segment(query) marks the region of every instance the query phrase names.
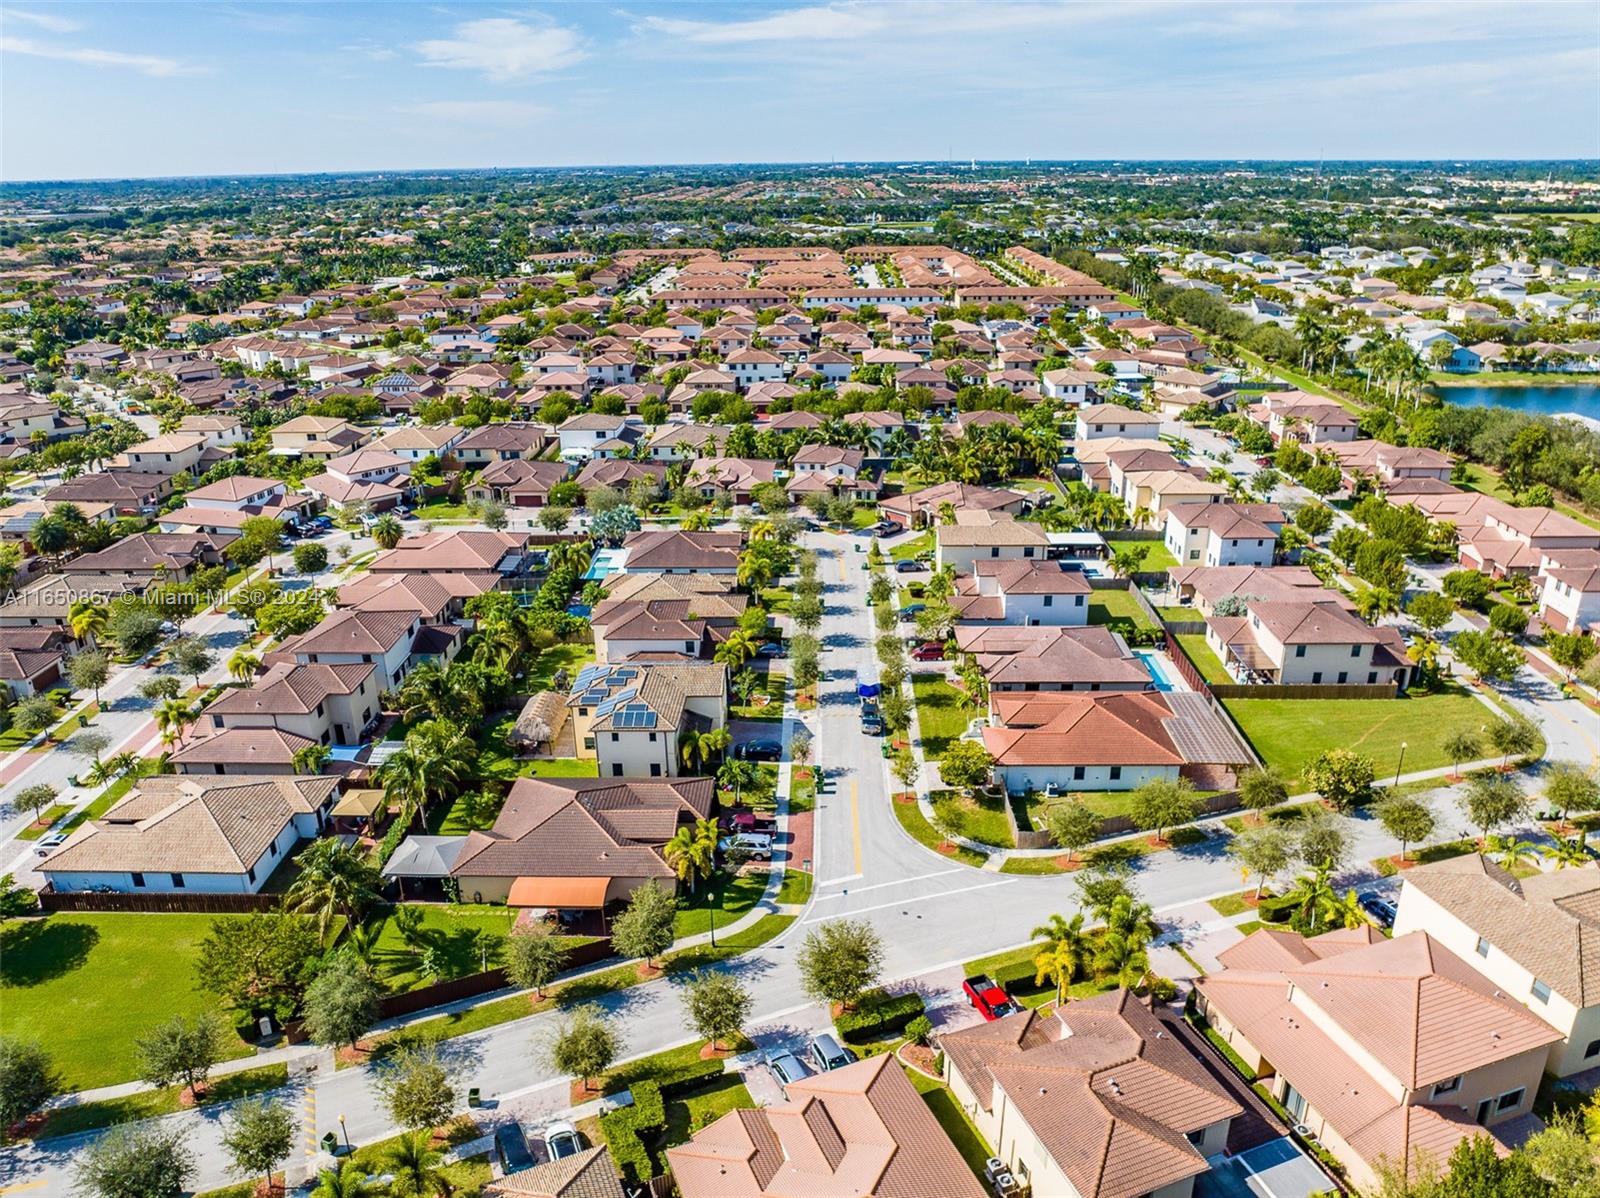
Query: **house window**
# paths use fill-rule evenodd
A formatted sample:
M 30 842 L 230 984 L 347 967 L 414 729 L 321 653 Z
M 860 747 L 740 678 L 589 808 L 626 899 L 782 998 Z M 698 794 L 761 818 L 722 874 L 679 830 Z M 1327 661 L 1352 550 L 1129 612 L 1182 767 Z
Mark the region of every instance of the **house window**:
M 1322 680 L 1322 671 L 1314 671 L 1312 677 L 1312 684 L 1320 684 Z
M 1122 767 L 1118 766 L 1112 766 L 1109 771 L 1109 778 L 1113 781 L 1120 780 L 1122 771 Z
M 1348 673 L 1344 671 L 1340 671 L 1338 674 L 1337 681 L 1340 685 L 1346 683 L 1348 677 Z
M 253 866 L 247 869 L 247 880 L 253 883 L 255 880 L 255 870 Z
M 1485 938 L 1480 936 L 1477 940 L 1475 947 L 1475 951 L 1480 957 L 1485 958 L 1489 957 L 1490 947 L 1490 942 Z
M 1594 1040 L 1587 1045 L 1584 1055 L 1584 1059 L 1592 1059 L 1597 1056 L 1600 1056 L 1600 1040 Z
M 1361 645 L 1353 645 L 1351 648 L 1351 652 L 1350 656 L 1354 658 L 1361 656 Z
M 1535 977 L 1532 984 L 1531 991 L 1532 996 L 1542 1003 L 1548 1003 L 1551 993 L 1551 989 L 1548 984 Z
M 185 887 L 184 874 L 175 872 L 169 875 L 172 887 L 176 889 L 180 889 Z
M 1305 658 L 1307 646 L 1303 644 L 1295 646 L 1295 658 Z
M 661 763 L 650 763 L 650 777 L 660 777 L 662 772 Z
M 1073 780 L 1083 780 L 1085 777 L 1085 767 L 1081 766 L 1075 766 L 1073 769 Z
M 1520 1106 L 1525 1096 L 1525 1088 L 1519 1088 L 1500 1095 L 1496 1102 L 1496 1113 L 1514 1109 Z
M 134 888 L 142 888 L 146 886 L 144 874 L 140 872 L 135 872 L 131 874 L 131 883 Z
M 1454 1077 L 1437 1083 L 1432 1087 L 1432 1097 L 1436 1099 L 1455 1092 L 1459 1090 L 1462 1080 L 1461 1074 Z
M 649 733 L 649 741 L 653 743 L 657 742 L 657 733 L 653 731 Z
M 1047 607 L 1051 607 L 1053 604 L 1053 596 L 1049 595 L 1043 596 L 1043 602 L 1042 606 Z
M 1075 606 L 1080 607 L 1084 606 L 1085 600 L 1085 595 L 1080 594 L 1075 597 Z
M 619 777 L 623 776 L 623 764 L 619 762 L 612 764 L 612 776 Z
M 584 738 L 584 747 L 588 750 L 595 750 L 595 740 L 591 735 Z
M 615 743 L 619 741 L 619 734 L 615 732 L 610 733 L 610 738 L 611 742 Z
M 1186 1133 L 1186 1139 L 1192 1145 L 1198 1147 L 1204 1142 L 1206 1130 L 1203 1128 L 1198 1130 Z
M 1377 675 L 1375 671 L 1369 672 L 1368 680 L 1368 684 L 1375 684 L 1377 679 Z
M 998 558 L 1000 553 L 999 547 L 991 547 L 990 552 L 991 558 Z

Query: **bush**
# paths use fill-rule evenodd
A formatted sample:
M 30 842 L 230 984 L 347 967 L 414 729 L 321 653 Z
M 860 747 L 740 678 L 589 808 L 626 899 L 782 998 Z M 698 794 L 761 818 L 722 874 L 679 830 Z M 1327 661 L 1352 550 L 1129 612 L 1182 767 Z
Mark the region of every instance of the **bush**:
M 1172 979 L 1160 976 L 1149 979 L 1149 994 L 1155 1001 L 1163 1003 L 1170 1003 L 1176 998 L 1178 990 L 1176 983 Z
M 665 1105 L 660 1087 L 654 1081 L 641 1081 L 631 1088 L 633 1105 L 602 1116 L 600 1120 L 600 1129 L 614 1163 L 626 1179 L 633 1183 L 645 1182 L 656 1174 L 655 1162 L 641 1135 L 653 1135 L 665 1126 Z
M 930 1019 L 925 1015 L 919 1015 L 908 1022 L 905 1027 L 905 1034 L 916 1043 L 923 1045 L 927 1044 L 932 1033 L 933 1027 Z
M 891 996 L 881 990 L 874 990 L 862 996 L 855 1010 L 842 1012 L 834 1022 L 840 1037 L 851 1044 L 879 1038 L 904 1030 L 912 1020 L 924 1015 L 924 1004 L 920 995 L 913 993 Z
M 1300 899 L 1294 895 L 1262 897 L 1257 906 L 1257 914 L 1264 923 L 1285 923 L 1300 906 Z

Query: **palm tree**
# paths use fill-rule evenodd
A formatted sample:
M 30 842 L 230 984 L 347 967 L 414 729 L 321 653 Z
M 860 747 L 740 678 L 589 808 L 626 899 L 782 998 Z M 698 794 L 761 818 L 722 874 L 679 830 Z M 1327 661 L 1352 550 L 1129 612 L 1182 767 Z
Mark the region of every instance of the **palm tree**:
M 755 766 L 749 762 L 734 758 L 723 761 L 717 776 L 720 783 L 735 790 L 735 803 L 742 802 L 742 789 L 744 785 L 751 785 L 756 781 L 757 773 Z
M 368 1176 L 349 1158 L 340 1162 L 337 1169 L 324 1169 L 319 1173 L 317 1186 L 312 1192 L 312 1198 L 360 1198 L 366 1187 Z
M 1328 878 L 1332 870 L 1327 866 L 1318 866 L 1312 871 L 1303 875 L 1297 880 L 1295 892 L 1299 904 L 1294 917 L 1303 929 L 1314 930 L 1322 917 L 1338 905 L 1337 894 Z
M 319 939 L 325 944 L 334 917 L 342 915 L 350 922 L 355 922 L 364 910 L 379 899 L 378 875 L 358 852 L 335 839 L 318 839 L 293 859 L 301 871 L 285 895 L 284 908 L 292 913 L 314 914 L 318 919 Z
M 1508 871 L 1514 871 L 1520 866 L 1531 863 L 1539 854 L 1539 847 L 1532 842 L 1520 839 L 1514 835 L 1492 835 L 1487 838 L 1486 847 L 1490 852 L 1498 855 L 1500 867 Z
M 1030 936 L 1045 940 L 1046 944 L 1034 958 L 1036 969 L 1036 985 L 1048 977 L 1055 982 L 1058 1002 L 1066 1001 L 1067 989 L 1085 967 L 1088 960 L 1087 939 L 1083 933 L 1084 914 L 1078 911 L 1070 921 L 1058 913 L 1051 915 L 1047 923 L 1032 930 Z
M 89 601 L 81 600 L 73 604 L 69 618 L 69 624 L 73 639 L 85 644 L 91 637 L 97 637 L 104 631 L 107 621 L 107 614 L 104 608 Z
M 385 550 L 393 549 L 404 535 L 404 529 L 399 520 L 392 514 L 386 513 L 377 520 L 371 530 L 371 535 L 378 546 Z
M 293 772 L 300 775 L 319 775 L 331 755 L 331 751 L 327 746 L 319 744 L 309 744 L 295 751 L 292 756 L 291 761 Z
M 250 653 L 241 647 L 231 655 L 227 663 L 227 669 L 231 677 L 236 681 L 243 682 L 247 681 L 254 676 L 261 663 L 259 657 Z
M 423 1130 L 402 1134 L 385 1153 L 384 1162 L 392 1178 L 390 1189 L 395 1198 L 428 1198 L 449 1193 L 450 1183 L 438 1168 L 443 1156 L 431 1147 L 431 1131 Z
M 680 826 L 663 848 L 663 855 L 668 865 L 672 867 L 679 881 L 687 884 L 692 894 L 699 878 L 709 876 L 713 869 L 716 838 L 716 825 L 714 820 L 697 820 L 694 826 Z M 709 824 L 709 838 L 704 826 Z
M 1546 858 L 1555 862 L 1557 871 L 1569 866 L 1580 867 L 1587 865 L 1592 859 L 1581 834 L 1570 839 L 1562 838 L 1556 839 L 1551 845 L 1543 847 L 1540 851 Z
M 163 742 L 169 744 L 181 742 L 187 726 L 198 718 L 198 713 L 183 700 L 175 698 L 166 701 L 156 710 L 155 720 L 162 734 Z
M 726 726 L 719 726 L 700 734 L 699 741 L 704 760 L 724 755 L 732 742 L 732 733 Z
M 680 754 L 685 768 L 693 770 L 698 768 L 704 762 L 706 754 L 703 742 L 704 734 L 693 728 L 688 728 L 681 733 L 679 739 Z
M 736 628 L 730 632 L 722 644 L 718 646 L 714 654 L 715 661 L 737 668 L 756 654 L 757 644 L 753 636 L 743 628 Z
M 383 789 L 387 799 L 398 806 L 397 819 L 407 826 L 420 815 L 427 805 L 429 789 L 427 774 L 427 763 L 417 754 L 403 747 L 390 756 L 376 771 L 375 778 Z

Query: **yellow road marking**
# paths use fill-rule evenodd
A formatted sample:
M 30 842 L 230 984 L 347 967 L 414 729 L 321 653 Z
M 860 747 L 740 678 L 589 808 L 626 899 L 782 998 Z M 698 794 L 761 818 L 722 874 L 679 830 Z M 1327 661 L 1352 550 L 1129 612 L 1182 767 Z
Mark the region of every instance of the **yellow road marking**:
M 0 1195 L 40 1188 L 47 1184 L 46 1179 L 37 1179 L 0 1188 Z
M 858 785 L 857 780 L 852 778 L 850 795 L 855 871 L 859 876 L 862 870 L 862 846 L 858 799 Z

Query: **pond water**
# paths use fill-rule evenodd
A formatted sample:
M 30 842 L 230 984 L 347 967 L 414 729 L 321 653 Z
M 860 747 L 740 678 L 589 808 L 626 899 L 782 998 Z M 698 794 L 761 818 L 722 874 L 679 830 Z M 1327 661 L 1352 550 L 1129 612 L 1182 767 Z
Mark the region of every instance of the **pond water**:
M 1567 384 L 1536 384 L 1497 386 L 1474 386 L 1468 385 L 1441 387 L 1437 391 L 1449 402 L 1465 406 L 1499 406 L 1539 415 L 1575 414 L 1600 420 L 1600 384 L 1586 383 Z

